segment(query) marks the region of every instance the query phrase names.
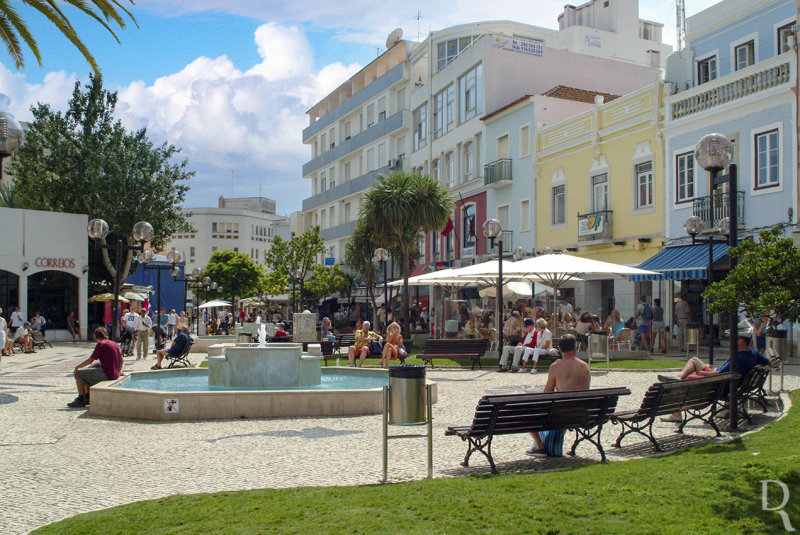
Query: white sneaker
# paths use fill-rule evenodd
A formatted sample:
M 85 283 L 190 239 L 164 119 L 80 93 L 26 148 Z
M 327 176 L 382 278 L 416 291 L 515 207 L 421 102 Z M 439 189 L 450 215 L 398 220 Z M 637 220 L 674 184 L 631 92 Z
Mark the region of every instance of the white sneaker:
M 521 368 L 517 370 L 517 373 L 525 373 L 528 371 L 525 368 Z
M 537 369 L 535 368 L 533 368 L 530 372 L 531 374 L 535 374 L 537 373 Z

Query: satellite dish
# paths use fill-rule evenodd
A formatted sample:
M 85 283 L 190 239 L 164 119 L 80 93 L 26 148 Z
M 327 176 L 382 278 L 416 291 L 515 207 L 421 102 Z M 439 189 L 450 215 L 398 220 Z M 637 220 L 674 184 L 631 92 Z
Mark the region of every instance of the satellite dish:
M 386 48 L 389 49 L 391 48 L 401 40 L 403 32 L 401 28 L 395 28 L 388 36 L 386 42 Z

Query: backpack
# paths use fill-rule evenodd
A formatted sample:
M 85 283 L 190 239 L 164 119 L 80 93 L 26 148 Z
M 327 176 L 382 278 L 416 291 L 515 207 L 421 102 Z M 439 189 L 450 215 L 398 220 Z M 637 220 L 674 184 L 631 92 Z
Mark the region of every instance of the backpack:
M 646 321 L 651 321 L 653 316 L 652 308 L 646 303 L 645 302 L 644 307 L 642 313 L 643 319 Z

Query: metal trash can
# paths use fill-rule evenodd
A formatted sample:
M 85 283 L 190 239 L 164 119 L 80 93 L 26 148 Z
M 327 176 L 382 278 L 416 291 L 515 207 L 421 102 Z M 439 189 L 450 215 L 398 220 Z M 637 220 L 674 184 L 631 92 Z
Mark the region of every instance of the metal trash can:
M 776 355 L 780 356 L 785 363 L 789 358 L 789 349 L 787 335 L 788 331 L 779 331 L 775 330 L 768 334 L 766 338 L 766 349 L 772 349 Z
M 593 358 L 598 357 L 603 358 L 607 358 L 609 354 L 608 339 L 608 333 L 603 331 L 593 331 L 589 333 L 588 340 L 588 352 L 589 358 Z
M 237 343 L 241 344 L 246 343 L 252 343 L 252 334 L 253 333 L 240 331 L 237 338 Z
M 413 425 L 425 423 L 425 402 L 426 390 L 425 386 L 426 370 L 424 365 L 394 365 L 388 367 L 389 373 L 389 424 L 396 425 Z
M 697 346 L 699 339 L 699 327 L 698 323 L 687 323 L 686 328 L 686 345 L 692 345 Z

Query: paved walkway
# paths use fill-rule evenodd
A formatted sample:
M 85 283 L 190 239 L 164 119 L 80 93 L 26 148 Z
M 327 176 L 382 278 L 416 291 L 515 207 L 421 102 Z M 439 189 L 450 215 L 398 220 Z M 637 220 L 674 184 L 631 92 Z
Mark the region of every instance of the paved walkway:
M 81 512 L 180 493 L 212 492 L 250 488 L 374 484 L 381 478 L 381 416 L 319 418 L 239 420 L 159 423 L 91 417 L 86 410 L 67 409 L 66 404 L 76 396 L 71 370 L 91 351 L 92 345 L 69 343 L 31 355 L 4 356 L 0 368 L 0 495 L 4 501 L 0 518 L 0 534 L 25 533 L 34 528 Z M 458 438 L 443 436 L 445 426 L 470 423 L 477 400 L 485 394 L 542 390 L 547 374 L 499 374 L 485 368 L 481 371 L 428 371 L 428 376 L 439 383 L 439 401 L 434 407 L 434 473 L 438 477 L 488 473 L 488 463 L 479 454 L 472 456 L 474 466 L 466 469 L 459 465 L 467 448 Z M 523 435 L 500 437 L 492 447 L 500 472 L 554 469 L 599 460 L 595 447 L 582 443 L 575 458 L 534 460 L 523 455 L 531 440 Z M 392 481 L 419 479 L 426 476 L 426 444 L 424 438 L 389 442 L 389 474 Z M 620 400 L 620 409 L 636 409 L 647 387 L 657 379 L 652 372 L 593 374 L 592 387 L 628 386 L 633 394 Z M 666 437 L 669 450 L 708 441 L 714 432 L 699 425 L 687 425 L 687 436 L 671 435 L 674 425 L 658 423 L 658 434 Z M 608 447 L 609 460 L 622 460 L 653 451 L 633 436 L 622 453 Z M 147 370 L 154 360 L 126 360 L 126 371 Z M 787 376 L 786 388 L 800 388 L 800 378 L 795 374 Z M 602 437 L 606 446 L 617 436 L 611 427 Z M 391 433 L 416 432 L 399 428 L 389 428 Z

